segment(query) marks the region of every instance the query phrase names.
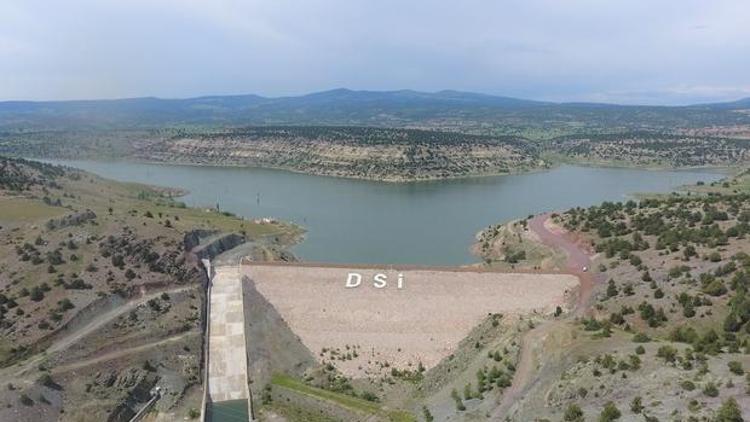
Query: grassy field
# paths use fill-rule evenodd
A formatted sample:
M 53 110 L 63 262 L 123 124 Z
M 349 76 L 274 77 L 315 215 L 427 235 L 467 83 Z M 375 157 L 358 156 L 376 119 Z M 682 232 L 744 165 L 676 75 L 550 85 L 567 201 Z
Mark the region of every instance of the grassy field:
M 296 406 L 290 403 L 275 403 L 271 404 L 265 405 L 261 411 L 261 415 L 271 413 L 282 416 L 289 422 L 338 422 L 338 420 L 319 413 L 314 412 L 299 406 Z
M 301 381 L 285 375 L 275 375 L 272 379 L 272 385 L 285 388 L 304 395 L 320 400 L 328 401 L 351 410 L 373 415 L 379 415 L 386 416 L 390 421 L 397 422 L 411 422 L 417 420 L 410 414 L 403 411 L 384 409 L 377 403 L 355 397 L 326 390 L 310 386 Z
M 721 194 L 727 194 L 750 193 L 750 170 L 738 171 L 737 174 L 729 177 L 721 181 L 714 182 L 709 184 L 703 184 L 686 187 L 685 189 L 691 192 Z
M 55 217 L 64 214 L 66 210 L 59 207 L 48 206 L 41 202 L 23 198 L 4 198 L 1 200 L 2 207 L 0 210 L 0 224 L 3 222 L 31 222 Z

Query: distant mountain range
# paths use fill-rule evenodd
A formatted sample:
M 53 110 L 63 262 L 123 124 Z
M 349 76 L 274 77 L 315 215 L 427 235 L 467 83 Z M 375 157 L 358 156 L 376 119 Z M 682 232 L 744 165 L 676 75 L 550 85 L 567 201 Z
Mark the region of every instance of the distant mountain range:
M 253 95 L 212 96 L 183 99 L 139 98 L 108 100 L 48 101 L 14 101 L 0 102 L 0 130 L 70 129 L 95 128 L 101 129 L 150 128 L 185 125 L 196 126 L 227 126 L 297 124 L 448 127 L 466 125 L 533 126 L 581 125 L 598 127 L 621 126 L 636 128 L 655 128 L 675 126 L 700 126 L 710 124 L 750 124 L 750 114 L 735 112 L 750 108 L 750 98 L 732 102 L 683 106 L 633 106 L 593 103 L 554 103 L 448 90 L 431 93 L 408 90 L 390 91 L 355 91 L 344 88 L 304 95 L 272 98 Z

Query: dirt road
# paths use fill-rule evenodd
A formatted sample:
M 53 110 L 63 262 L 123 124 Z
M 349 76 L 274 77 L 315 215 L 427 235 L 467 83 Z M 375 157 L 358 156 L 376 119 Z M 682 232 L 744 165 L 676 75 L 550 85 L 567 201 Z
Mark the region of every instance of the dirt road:
M 78 361 L 73 363 L 52 368 L 52 373 L 62 373 L 107 361 L 116 359 L 153 348 L 181 340 L 189 336 L 198 336 L 199 334 L 193 331 L 189 331 L 184 333 L 179 334 L 157 341 L 129 348 L 118 350 L 91 358 Z
M 546 245 L 565 252 L 567 256 L 566 268 L 569 273 L 577 275 L 580 280 L 580 289 L 576 306 L 573 315 L 578 316 L 583 315 L 588 308 L 595 286 L 602 279 L 591 272 L 592 261 L 588 250 L 571 234 L 553 224 L 550 218 L 551 213 L 545 213 L 536 216 L 529 220 L 529 227 L 539 238 Z M 502 402 L 493 415 L 493 419 L 501 420 L 508 416 L 514 404 L 538 381 L 537 372 L 538 358 L 544 351 L 544 343 L 549 334 L 565 322 L 557 320 L 551 320 L 539 325 L 525 334 L 521 340 L 521 353 L 512 384 L 504 393 Z M 584 267 L 589 270 L 584 271 Z
M 57 340 L 44 351 L 0 372 L 0 378 L 4 379 L 8 376 L 16 378 L 38 372 L 38 368 L 39 364 L 56 353 L 60 353 L 79 341 L 106 325 L 116 318 L 155 298 L 159 297 L 163 292 L 174 294 L 196 288 L 196 285 L 191 285 L 164 291 L 164 290 L 145 295 L 125 303 L 97 316 L 88 323 L 80 327 Z
M 536 216 L 529 220 L 529 229 L 533 231 L 545 245 L 565 252 L 567 256 L 566 265 L 567 271 L 579 277 L 580 281 L 580 289 L 575 314 L 580 315 L 586 310 L 596 283 L 600 281 L 598 277 L 592 272 L 592 267 L 591 254 L 583 244 L 570 233 L 561 228 L 554 226 L 550 217 L 552 213 L 545 213 Z M 582 270 L 585 268 L 589 269 L 586 271 Z

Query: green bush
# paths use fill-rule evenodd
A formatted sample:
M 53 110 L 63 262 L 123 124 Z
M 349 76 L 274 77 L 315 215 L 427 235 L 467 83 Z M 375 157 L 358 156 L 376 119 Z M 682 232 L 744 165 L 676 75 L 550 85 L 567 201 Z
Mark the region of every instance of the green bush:
M 691 391 L 695 390 L 696 386 L 695 385 L 692 381 L 688 380 L 686 380 L 680 383 L 681 388 L 687 391 Z
M 737 401 L 733 398 L 730 397 L 722 403 L 722 405 L 719 409 L 714 419 L 715 422 L 741 422 L 744 420 L 742 416 L 742 412 L 738 405 Z
M 737 361 L 730 361 L 728 364 L 729 370 L 733 373 L 737 375 L 743 375 L 745 371 L 744 370 L 741 362 Z
M 614 403 L 610 401 L 606 404 L 599 417 L 598 422 L 610 422 L 619 419 L 622 415 L 621 413 Z
M 584 422 L 584 414 L 580 406 L 575 403 L 572 403 L 567 406 L 562 419 L 566 422 Z
M 638 343 L 646 343 L 651 341 L 650 337 L 644 333 L 636 333 L 633 337 L 632 341 Z
M 712 382 L 708 382 L 704 387 L 702 391 L 704 395 L 708 396 L 709 397 L 716 397 L 719 395 L 719 391 L 717 386 Z

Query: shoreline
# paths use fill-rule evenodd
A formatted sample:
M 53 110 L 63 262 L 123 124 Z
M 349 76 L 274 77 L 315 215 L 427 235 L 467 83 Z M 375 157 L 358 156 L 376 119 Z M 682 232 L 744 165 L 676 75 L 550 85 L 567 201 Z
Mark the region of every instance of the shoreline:
M 410 178 L 383 178 L 365 177 L 353 175 L 333 174 L 306 171 L 285 167 L 232 164 L 204 163 L 134 159 L 129 158 L 121 159 L 91 158 L 76 159 L 70 158 L 54 158 L 43 156 L 24 156 L 25 159 L 41 161 L 88 161 L 106 163 L 126 163 L 167 166 L 230 169 L 254 169 L 276 171 L 319 177 L 398 185 L 423 184 L 445 181 L 458 181 L 468 179 L 481 179 L 515 175 L 539 173 L 552 170 L 561 166 L 573 166 L 590 168 L 613 169 L 628 169 L 658 172 L 663 171 L 694 171 L 698 170 L 715 171 L 731 176 L 738 174 L 747 169 L 750 165 L 719 165 L 685 166 L 676 167 L 668 165 L 658 166 L 646 166 L 624 163 L 620 165 L 615 162 L 595 162 L 583 160 L 553 160 L 541 159 L 546 164 L 538 167 L 513 169 L 507 172 L 496 172 L 461 174 L 444 177 Z M 170 188 L 157 185 L 151 185 L 162 188 Z

